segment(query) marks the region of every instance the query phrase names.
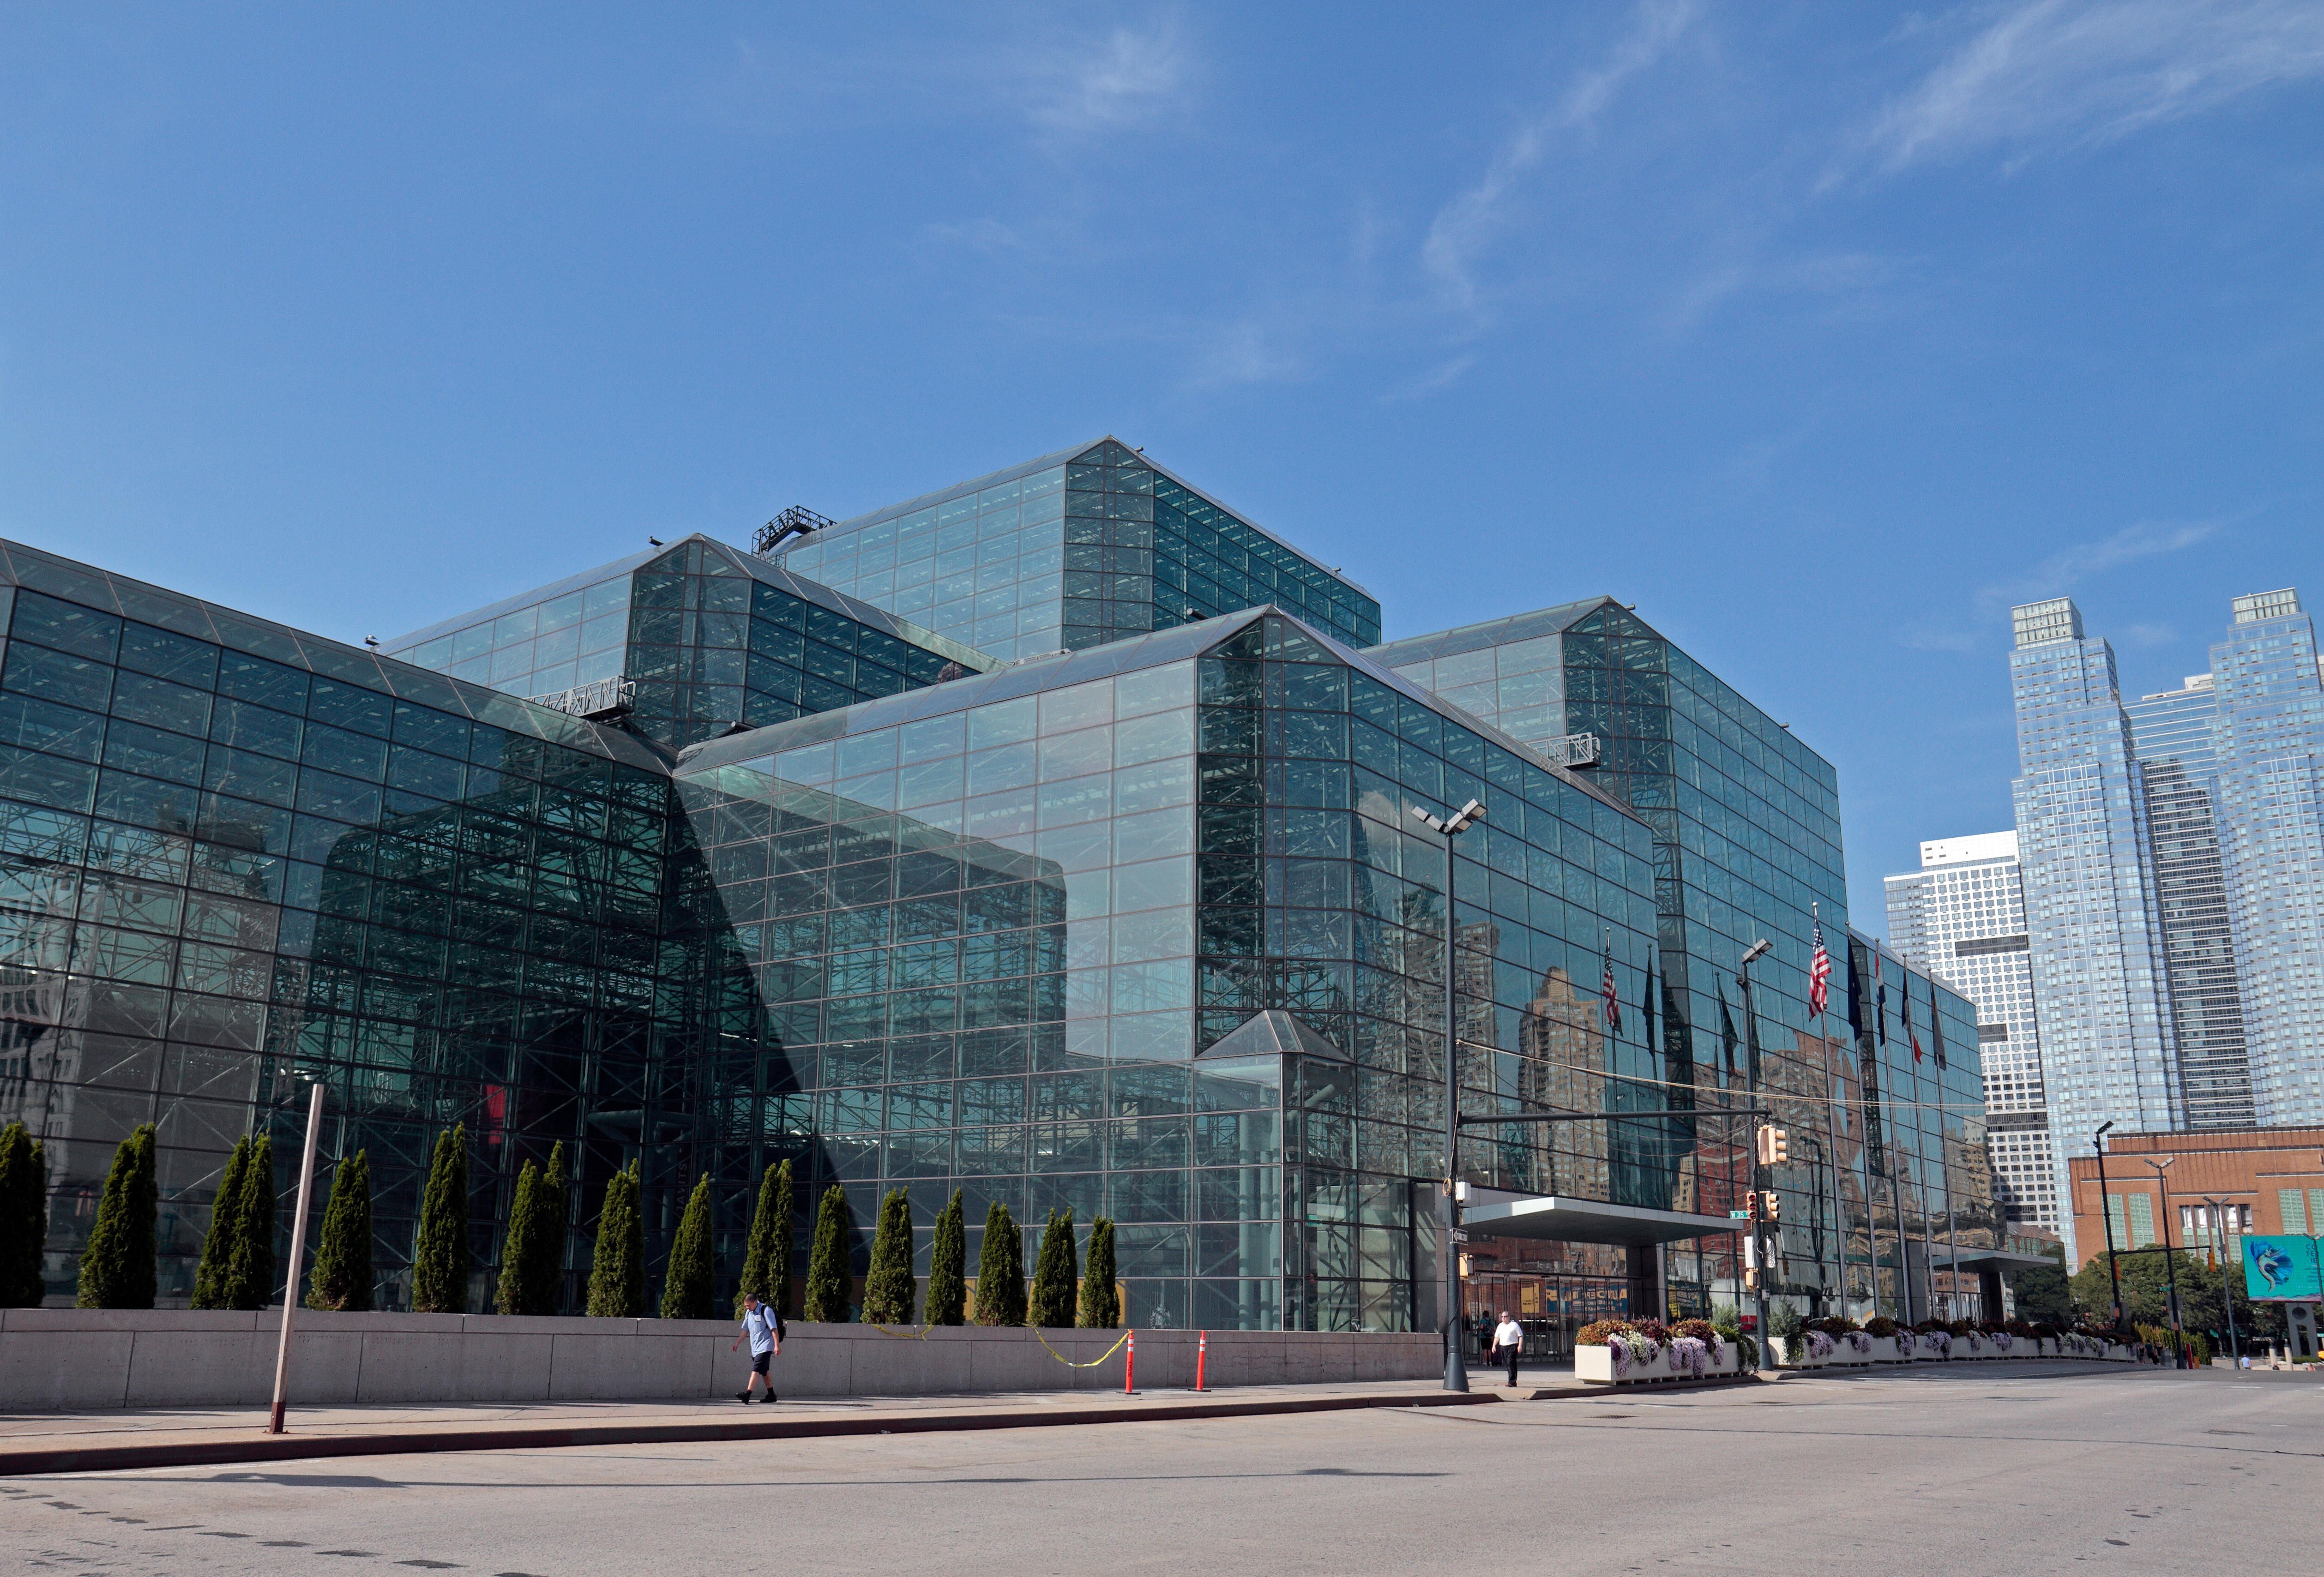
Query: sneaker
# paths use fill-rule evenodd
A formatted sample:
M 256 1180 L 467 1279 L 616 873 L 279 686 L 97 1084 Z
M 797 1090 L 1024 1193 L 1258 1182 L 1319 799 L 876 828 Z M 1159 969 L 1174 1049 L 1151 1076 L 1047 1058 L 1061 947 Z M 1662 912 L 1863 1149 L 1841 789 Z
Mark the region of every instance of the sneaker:
M 752 1400 L 752 1393 L 746 1389 L 736 1394 L 736 1399 L 746 1405 Z
M 770 1404 L 777 1402 L 778 1398 L 770 1389 L 763 1398 L 764 1403 Z

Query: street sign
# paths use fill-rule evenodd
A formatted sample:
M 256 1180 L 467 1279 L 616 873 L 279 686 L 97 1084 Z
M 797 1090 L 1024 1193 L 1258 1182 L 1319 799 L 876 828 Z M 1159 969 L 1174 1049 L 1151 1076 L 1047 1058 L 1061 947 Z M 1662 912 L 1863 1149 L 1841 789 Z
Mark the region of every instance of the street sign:
M 1728 1213 L 1729 1220 L 1748 1220 L 1751 1218 L 1751 1213 L 1748 1210 L 1731 1210 Z
M 1451 1233 L 1452 1241 L 1456 1243 L 1466 1243 L 1469 1240 L 1469 1236 L 1465 1230 L 1459 1228 L 1453 1228 Z

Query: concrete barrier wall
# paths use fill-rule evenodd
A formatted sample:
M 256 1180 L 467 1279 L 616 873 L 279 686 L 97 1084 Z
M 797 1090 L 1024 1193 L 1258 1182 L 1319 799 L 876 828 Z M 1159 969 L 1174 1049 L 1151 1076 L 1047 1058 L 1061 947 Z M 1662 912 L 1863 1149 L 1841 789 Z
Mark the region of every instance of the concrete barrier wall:
M 294 1405 L 687 1399 L 721 1397 L 741 1389 L 749 1373 L 747 1351 L 729 1352 L 737 1327 L 725 1322 L 395 1314 L 300 1313 L 294 1334 L 288 1390 Z M 0 1414 L 149 1407 L 263 1406 L 270 1399 L 281 1314 L 42 1309 L 0 1309 Z M 1028 1329 L 936 1328 L 921 1339 L 887 1336 L 870 1325 L 792 1324 L 773 1372 L 783 1396 L 899 1395 L 1120 1389 L 1124 1356 L 1118 1351 L 1094 1369 L 1066 1368 Z M 1434 1378 L 1442 1371 L 1441 1343 L 1436 1335 L 1211 1332 L 1205 1382 L 1213 1387 Z M 1190 1387 L 1194 1377 L 1195 1332 L 1139 1331 L 1136 1372 L 1140 1389 Z M 1121 1332 L 1043 1331 L 1048 1347 L 1079 1363 L 1098 1360 Z

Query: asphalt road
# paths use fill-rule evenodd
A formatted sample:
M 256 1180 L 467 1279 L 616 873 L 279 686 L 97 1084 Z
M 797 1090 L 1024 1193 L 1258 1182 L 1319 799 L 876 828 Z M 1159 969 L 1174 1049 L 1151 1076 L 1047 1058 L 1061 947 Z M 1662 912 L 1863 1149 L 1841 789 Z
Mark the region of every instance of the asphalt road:
M 1091 1572 L 2031 1572 L 2076 1570 L 2182 1573 L 2306 1568 L 2324 1530 L 2324 1382 L 2293 1375 L 1983 1370 L 1788 1379 L 1759 1387 L 1489 1407 L 774 1443 L 347 1459 L 263 1470 L 183 1469 L 0 1482 L 0 1572 L 461 1572 L 567 1577 L 603 1573 Z

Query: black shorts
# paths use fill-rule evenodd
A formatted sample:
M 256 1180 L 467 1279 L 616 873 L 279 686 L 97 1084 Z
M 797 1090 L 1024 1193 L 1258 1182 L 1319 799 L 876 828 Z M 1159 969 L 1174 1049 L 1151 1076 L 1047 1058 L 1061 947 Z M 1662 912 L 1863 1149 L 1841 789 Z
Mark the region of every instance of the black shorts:
M 752 1369 L 753 1373 L 763 1377 L 768 1375 L 770 1362 L 772 1355 L 771 1352 L 754 1352 L 752 1361 Z

